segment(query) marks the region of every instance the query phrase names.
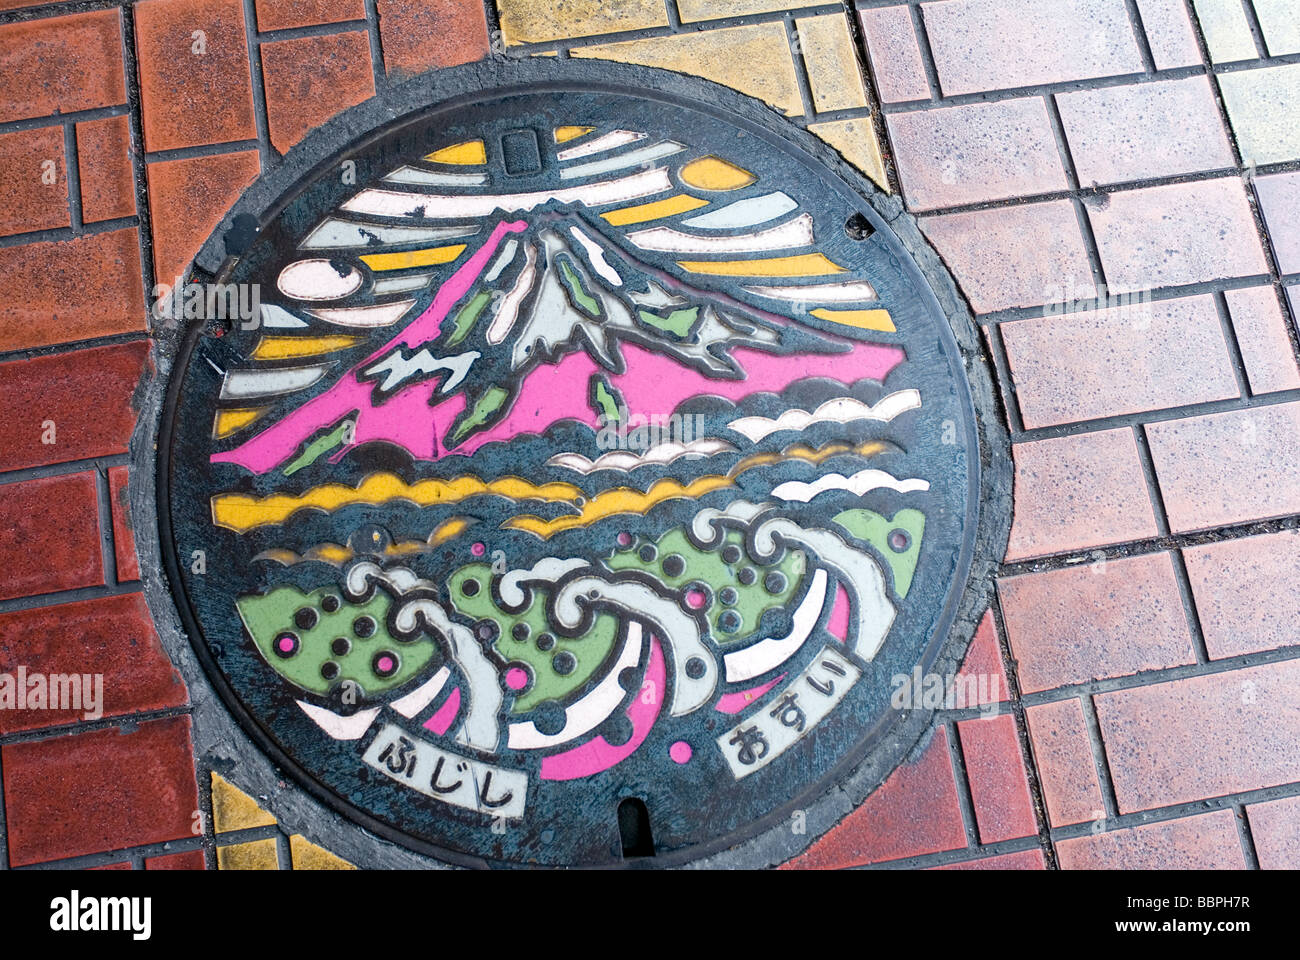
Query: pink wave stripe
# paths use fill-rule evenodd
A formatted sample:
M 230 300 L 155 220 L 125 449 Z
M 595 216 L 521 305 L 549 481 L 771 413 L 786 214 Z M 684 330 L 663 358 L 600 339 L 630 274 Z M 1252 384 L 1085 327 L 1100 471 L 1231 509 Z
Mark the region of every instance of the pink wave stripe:
M 236 463 L 259 475 L 271 470 L 293 455 L 310 436 L 354 410 L 358 411 L 354 436 L 357 444 L 383 439 L 403 446 L 417 458 L 431 460 L 439 457 L 437 438 L 465 406 L 463 394 L 430 408 L 429 404 L 435 384 L 432 380 L 415 384 L 376 407 L 372 404 L 373 385 L 361 382 L 355 374 L 398 345 L 416 347 L 435 338 L 448 313 L 480 277 L 505 235 L 526 230 L 526 221 L 499 222 L 483 245 L 442 285 L 428 308 L 399 334 L 341 378 L 332 388 L 307 402 L 275 424 L 230 451 L 213 455 L 210 461 Z
M 573 749 L 546 757 L 541 761 L 540 778 L 550 780 L 569 780 L 593 775 L 614 766 L 632 754 L 646 739 L 661 709 L 666 677 L 665 663 L 659 641 L 652 637 L 645 679 L 652 685 L 653 695 L 649 704 L 644 702 L 645 698 L 639 691 L 625 713 L 633 724 L 633 734 L 626 744 L 615 747 L 599 736 Z
M 440 736 L 445 735 L 458 714 L 461 702 L 461 695 L 460 688 L 456 687 L 440 707 L 422 726 Z
M 728 714 L 735 714 L 740 712 L 779 683 L 787 675 L 783 673 L 775 679 L 756 687 L 721 696 L 715 706 L 715 710 Z
M 834 602 L 827 626 L 828 631 L 839 640 L 846 642 L 849 628 L 851 602 L 845 588 L 842 584 L 837 584 Z

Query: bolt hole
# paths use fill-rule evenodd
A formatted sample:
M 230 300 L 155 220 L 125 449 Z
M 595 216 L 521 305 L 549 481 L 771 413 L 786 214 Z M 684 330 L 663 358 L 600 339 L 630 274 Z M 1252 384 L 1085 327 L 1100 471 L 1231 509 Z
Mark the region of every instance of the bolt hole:
M 846 234 L 853 240 L 862 241 L 868 239 L 875 231 L 869 220 L 861 212 L 855 212 L 846 221 L 844 227 Z
M 626 798 L 619 803 L 617 815 L 622 847 L 622 854 L 624 859 L 654 856 L 655 853 L 647 807 L 640 798 Z

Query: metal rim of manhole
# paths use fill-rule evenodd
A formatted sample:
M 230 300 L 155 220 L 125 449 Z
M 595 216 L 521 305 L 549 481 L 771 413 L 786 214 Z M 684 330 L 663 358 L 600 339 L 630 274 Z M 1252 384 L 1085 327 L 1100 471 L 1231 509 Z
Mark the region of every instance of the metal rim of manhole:
M 1005 452 L 968 313 L 908 216 L 809 135 L 741 94 L 672 73 L 602 63 L 478 64 L 410 82 L 326 125 L 242 198 L 196 260 L 206 306 L 180 341 L 160 426 L 157 496 L 162 555 L 182 622 L 211 682 L 254 743 L 314 795 L 369 831 L 449 863 L 556 866 L 686 863 L 754 843 L 851 782 L 863 794 L 903 759 L 929 722 L 922 703 L 897 703 L 898 676 L 955 668 L 969 638 L 1005 522 Z

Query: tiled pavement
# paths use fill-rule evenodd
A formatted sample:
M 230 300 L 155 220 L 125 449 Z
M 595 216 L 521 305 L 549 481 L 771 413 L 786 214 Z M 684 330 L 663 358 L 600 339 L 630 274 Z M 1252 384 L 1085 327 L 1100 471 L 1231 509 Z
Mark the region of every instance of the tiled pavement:
M 992 704 L 941 713 L 936 728 L 881 789 L 790 866 L 1131 867 L 1300 867 L 1300 383 L 1295 344 L 1300 268 L 1300 0 L 866 0 L 795 7 L 783 0 L 164 0 L 38 5 L 0 0 L 0 324 L 0 663 L 104 673 L 108 696 L 102 720 L 0 712 L 0 830 L 10 867 L 38 864 L 145 868 L 339 866 L 297 833 L 191 755 L 188 693 L 160 646 L 145 608 L 124 497 L 137 382 L 149 374 L 146 301 L 155 283 L 171 283 L 240 192 L 316 124 L 411 74 L 497 54 L 603 57 L 697 72 L 760 98 L 823 137 L 879 182 L 894 185 L 953 271 L 985 333 L 1015 447 L 1015 518 L 996 600 L 967 656 L 966 673 L 998 682 Z

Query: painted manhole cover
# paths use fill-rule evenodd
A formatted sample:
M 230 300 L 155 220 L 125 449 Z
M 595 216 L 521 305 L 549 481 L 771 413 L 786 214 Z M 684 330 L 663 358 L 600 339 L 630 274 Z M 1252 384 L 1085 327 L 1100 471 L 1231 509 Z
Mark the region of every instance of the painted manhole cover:
M 562 83 L 483 92 L 386 127 L 308 174 L 265 214 L 262 230 L 218 280 L 258 294 L 259 310 L 221 336 L 193 334 L 179 356 L 164 438 L 163 526 L 185 614 L 216 684 L 258 740 L 322 795 L 363 823 L 428 853 L 548 866 L 616 863 L 637 852 L 681 860 L 728 846 L 775 822 L 873 749 L 889 749 L 895 675 L 911 673 L 946 633 L 969 567 L 978 471 L 971 403 L 949 325 L 907 250 L 872 207 L 833 170 L 763 124 L 660 96 Z

